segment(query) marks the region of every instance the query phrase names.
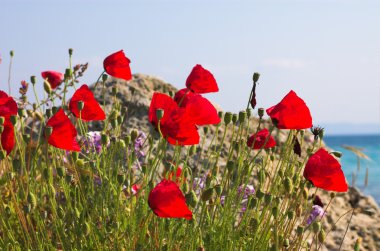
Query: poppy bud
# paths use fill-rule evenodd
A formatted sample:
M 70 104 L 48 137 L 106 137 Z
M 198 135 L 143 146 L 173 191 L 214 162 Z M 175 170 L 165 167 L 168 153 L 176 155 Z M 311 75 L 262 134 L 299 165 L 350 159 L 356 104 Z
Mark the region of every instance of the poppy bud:
M 78 101 L 77 106 L 78 110 L 81 111 L 83 110 L 84 106 L 84 102 L 82 101 Z
M 49 118 L 52 116 L 52 110 L 49 108 L 47 108 L 45 112 L 45 113 L 48 119 Z
M 31 76 L 31 78 L 30 79 L 32 84 L 34 85 L 36 82 L 36 76 Z
M 220 119 L 223 118 L 223 111 L 219 111 L 218 114 L 218 116 Z
M 4 160 L 7 155 L 5 151 L 4 150 L 0 150 L 0 160 Z
M 273 207 L 272 210 L 272 214 L 275 219 L 277 219 L 278 215 L 279 215 L 279 211 L 278 207 Z
M 78 152 L 71 152 L 72 159 L 75 161 L 77 160 L 79 156 Z
M 201 196 L 202 201 L 207 201 L 211 199 L 214 195 L 214 190 L 213 188 L 209 188 L 204 191 L 203 192 Z
M 45 129 L 45 134 L 46 138 L 49 138 L 53 131 L 53 128 L 49 126 L 48 125 Z
M 102 77 L 102 81 L 105 82 L 107 80 L 108 76 L 107 74 L 103 74 Z
M 253 74 L 253 82 L 255 83 L 259 80 L 260 74 L 256 72 Z
M 68 50 L 69 55 L 71 56 L 73 54 L 73 50 L 74 49 L 70 48 Z
M 119 115 L 118 117 L 117 115 L 117 122 L 120 126 L 123 122 L 123 117 Z
M 300 236 L 302 235 L 304 231 L 304 227 L 302 226 L 298 226 L 296 230 L 297 235 Z
M 326 234 L 324 230 L 322 228 L 318 235 L 318 238 L 319 242 L 324 243 L 324 242 L 326 238 Z
M 289 220 L 292 220 L 293 219 L 295 215 L 294 211 L 288 211 L 287 216 Z
M 189 156 L 192 156 L 196 153 L 197 147 L 196 145 L 191 145 L 189 151 Z
M 23 207 L 23 211 L 24 209 L 25 214 L 29 214 L 30 213 L 32 209 L 30 204 L 25 205 Z
M 27 196 L 27 200 L 33 210 L 36 206 L 37 204 L 37 203 L 35 195 L 31 192 L 29 192 Z
M 288 177 L 286 177 L 284 181 L 284 186 L 287 192 L 290 193 L 292 192 L 293 188 L 292 180 Z
M 248 207 L 251 209 L 257 208 L 256 207 L 258 203 L 258 199 L 256 198 L 251 198 L 249 201 Z
M 35 117 L 40 121 L 42 121 L 43 120 L 43 116 L 41 112 L 36 111 L 34 114 Z
M 25 109 L 21 108 L 18 108 L 18 113 L 19 117 L 25 117 L 26 116 L 26 112 Z
M 235 163 L 232 161 L 228 161 L 227 164 L 227 169 L 229 173 L 230 171 L 230 174 L 233 170 L 235 166 Z
M 254 218 L 252 218 L 249 223 L 250 223 L 250 227 L 251 227 L 253 233 L 254 233 L 258 230 L 260 223 L 258 219 Z
M 239 118 L 238 118 L 240 123 L 243 123 L 245 120 L 247 115 L 245 111 L 240 111 L 239 114 Z
M 130 144 L 131 140 L 131 136 L 130 135 L 126 135 L 124 139 L 125 144 L 128 146 Z
M 250 108 L 248 108 L 247 110 L 246 108 L 246 113 L 248 118 L 250 118 L 252 114 L 252 112 Z
M 264 197 L 264 201 L 266 204 L 270 204 L 272 202 L 273 196 L 270 194 L 265 194 Z
M 230 112 L 226 112 L 224 115 L 224 123 L 227 125 L 231 122 L 232 118 L 232 113 Z
M 317 221 L 314 221 L 312 224 L 312 229 L 314 233 L 318 233 L 321 229 L 321 223 Z
M 5 121 L 5 118 L 2 116 L 0 116 L 0 125 L 3 125 Z
M 264 116 L 264 110 L 265 112 L 264 108 L 258 108 L 258 115 L 260 119 Z
M 14 55 L 14 51 L 12 49 L 10 52 L 10 57 L 13 57 Z
M 137 129 L 132 129 L 130 133 L 132 142 L 134 142 L 138 136 L 139 133 Z
M 258 190 L 256 193 L 256 196 L 259 200 L 263 198 L 265 194 L 259 189 Z
M 0 134 L 3 133 L 4 129 L 4 126 L 2 125 L 0 125 Z
M 57 174 L 61 179 L 65 174 L 65 168 L 61 166 L 59 166 L 58 168 L 57 166 L 56 172 L 57 170 Z
M 290 242 L 288 238 L 286 238 L 283 242 L 283 246 L 286 248 L 290 246 Z
M 15 126 L 17 122 L 17 116 L 15 115 L 11 115 L 10 118 L 10 120 L 13 126 Z
M 333 192 L 331 193 L 330 194 L 330 198 L 333 199 L 334 198 L 336 194 Z
M 51 94 L 52 90 L 51 86 L 49 82 L 45 80 L 44 83 L 43 88 L 44 86 L 44 89 L 47 94 Z
M 73 179 L 73 175 L 68 173 L 67 175 L 66 173 L 65 179 L 67 183 L 71 183 Z
M 103 133 L 101 136 L 101 140 L 103 145 L 107 145 L 109 143 L 109 139 L 108 135 L 107 135 Z
M 222 193 L 222 187 L 219 183 L 218 185 L 215 185 L 214 188 L 217 195 L 220 196 Z
M 113 129 L 116 129 L 118 125 L 117 119 L 111 119 L 110 122 Z
M 30 135 L 28 134 L 22 134 L 22 137 L 25 143 L 29 143 L 30 139 Z
M 72 76 L 72 69 L 68 68 L 66 68 L 65 71 L 64 77 L 67 79 L 68 78 Z
M 117 176 L 117 180 L 120 186 L 121 185 L 123 184 L 125 180 L 125 176 L 122 174 L 118 174 Z
M 75 163 L 77 167 L 82 168 L 84 167 L 84 163 L 85 164 L 83 159 L 77 159 Z
M 335 157 L 340 158 L 342 157 L 342 152 L 337 151 L 334 151 L 330 153 L 333 154 Z
M 194 191 L 189 192 L 191 193 L 186 194 L 185 199 L 186 197 L 186 203 L 192 207 L 195 207 L 198 202 L 198 200 L 197 196 Z
M 164 110 L 162 109 L 158 109 L 157 108 L 156 113 L 157 120 L 161 120 L 163 118 L 164 114 Z
M 206 125 L 205 127 L 203 127 L 204 134 L 208 134 L 209 129 Z
M 238 115 L 237 114 L 233 114 L 232 119 L 233 124 L 237 124 L 236 123 L 238 119 Z

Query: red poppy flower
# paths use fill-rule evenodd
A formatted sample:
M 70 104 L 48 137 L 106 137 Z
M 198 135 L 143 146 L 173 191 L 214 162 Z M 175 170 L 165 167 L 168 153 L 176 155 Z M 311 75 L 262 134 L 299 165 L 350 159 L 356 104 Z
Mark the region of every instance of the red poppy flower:
M 3 131 L 1 134 L 1 148 L 7 152 L 7 155 L 11 154 L 10 153 L 13 149 L 15 145 L 14 127 L 13 126 L 9 118 L 6 118 L 3 125 Z
M 266 110 L 267 114 L 271 117 L 272 121 L 276 124 L 277 128 L 282 129 L 301 129 L 310 128 L 312 125 L 312 118 L 309 109 L 303 100 L 297 96 L 297 95 L 294 91 L 290 91 L 281 101 L 281 102 L 276 105 L 271 107 Z
M 186 81 L 186 87 L 195 93 L 199 93 L 199 94 L 219 91 L 219 89 L 215 79 L 211 72 L 203 68 L 201 65 L 197 64 L 192 70 Z
M 64 74 L 61 73 L 56 71 L 45 71 L 41 73 L 43 79 L 48 81 L 48 82 L 53 90 L 54 89 L 60 85 L 63 81 L 64 77 Z
M 57 113 L 52 116 L 48 121 L 46 125 L 48 127 L 52 127 L 52 133 L 48 139 L 48 143 L 53 146 L 61 149 L 73 151 L 81 151 L 78 143 L 76 140 L 77 132 L 75 128 L 68 117 L 62 109 L 59 109 Z
M 263 129 L 249 137 L 247 144 L 249 147 L 253 147 L 253 149 L 270 148 L 275 147 L 276 145 L 276 141 L 270 134 L 267 128 Z
M 153 211 L 156 215 L 162 218 L 184 218 L 188 220 L 192 220 L 192 213 L 189 209 L 186 204 L 185 198 L 178 186 L 175 182 L 168 180 L 162 180 L 150 193 L 148 198 L 148 202 L 149 206 Z
M 112 54 L 105 58 L 103 63 L 104 69 L 108 74 L 114 77 L 123 79 L 129 81 L 132 77 L 131 70 L 129 65 L 131 61 L 126 57 L 123 51 L 124 50 L 121 50 L 117 52 Z
M 14 132 L 14 128 L 10 120 L 10 116 L 14 115 L 18 115 L 17 114 L 18 109 L 17 104 L 12 97 L 7 95 L 4 91 L 0 91 L 0 117 L 4 117 L 3 131 L 1 134 L 1 143 L 2 149 L 4 149 L 7 153 L 8 154 L 11 152 L 14 147 L 15 143 Z
M 11 115 L 17 115 L 17 113 L 18 109 L 17 104 L 12 97 L 7 95 L 5 92 L 1 91 L 0 92 L 0 116 L 7 117 L 8 117 Z
M 160 122 L 160 129 L 162 134 L 167 140 L 170 144 L 177 145 L 191 145 L 199 143 L 199 135 L 196 127 L 194 123 L 188 115 L 185 108 L 180 108 L 171 97 L 165 94 L 158 93 L 154 93 L 150 106 L 149 111 L 149 121 L 158 129 L 158 120 L 156 114 L 156 109 L 161 109 L 165 112 Z
M 191 118 L 195 124 L 200 126 L 203 125 L 213 124 L 217 124 L 221 121 L 215 108 L 207 99 L 198 94 L 195 94 L 189 91 L 185 88 L 178 91 L 175 95 L 174 99 L 180 107 L 184 107 L 187 111 L 187 113 Z
M 106 118 L 104 112 L 97 101 L 96 100 L 93 94 L 87 85 L 83 84 L 79 89 L 77 89 L 70 101 L 69 106 L 70 110 L 74 115 L 74 116 L 78 118 L 81 117 L 82 120 L 87 121 L 99 120 L 103 120 Z M 78 104 L 79 100 L 83 102 L 84 106 L 81 112 L 80 112 L 78 108 Z
M 315 186 L 323 189 L 328 191 L 345 192 L 349 189 L 343 172 L 340 164 L 333 156 L 328 153 L 325 149 L 321 148 L 315 153 L 310 157 L 305 167 L 303 175 L 308 180 Z

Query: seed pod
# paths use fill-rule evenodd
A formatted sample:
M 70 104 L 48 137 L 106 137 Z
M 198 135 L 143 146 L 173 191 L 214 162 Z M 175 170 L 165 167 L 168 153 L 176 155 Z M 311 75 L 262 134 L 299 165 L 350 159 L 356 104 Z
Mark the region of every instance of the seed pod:
M 247 118 L 249 119 L 250 118 L 252 114 L 252 110 L 249 108 L 247 109 L 246 110 Z
M 193 156 L 196 152 L 197 146 L 195 145 L 191 145 L 189 151 L 189 156 Z
M 204 127 L 203 128 L 204 134 L 207 135 L 209 130 L 210 129 L 206 126 Z
M 270 204 L 272 202 L 273 196 L 270 194 L 265 194 L 264 198 L 264 202 L 267 204 Z
M 244 123 L 245 119 L 246 119 L 247 115 L 245 111 L 240 111 L 239 113 L 239 117 L 238 118 L 240 123 Z
M 312 229 L 314 233 L 318 233 L 321 229 L 321 223 L 317 221 L 314 221 L 312 224 Z
M 44 89 L 47 94 L 51 94 L 52 90 L 50 83 L 46 80 L 44 82 L 43 88 L 44 86 Z
M 198 202 L 198 198 L 194 191 L 189 192 L 191 193 L 186 194 L 185 199 L 186 197 L 186 203 L 192 207 L 194 208 Z
M 32 84 L 34 85 L 36 82 L 36 76 L 31 76 L 30 79 Z
M 18 119 L 16 115 L 11 115 L 10 118 L 10 120 L 13 126 L 15 126 L 17 122 L 17 118 Z
M 77 167 L 82 168 L 83 168 L 85 164 L 83 159 L 77 159 L 75 163 Z
M 256 72 L 253 74 L 253 81 L 254 83 L 258 82 L 259 78 L 260 78 L 260 74 Z
M 264 108 L 258 108 L 258 115 L 260 119 L 264 116 L 264 110 L 265 112 Z
M 279 210 L 277 206 L 275 207 L 273 207 L 272 210 L 272 214 L 275 219 L 277 219 L 279 214 Z
M 109 141 L 109 139 L 108 135 L 107 135 L 103 133 L 101 136 L 101 140 L 103 145 L 108 145 Z
M 286 238 L 283 242 L 283 246 L 286 248 L 288 248 L 290 246 L 290 242 L 288 238 Z
M 135 142 L 135 141 L 137 138 L 139 134 L 139 131 L 136 129 L 132 129 L 130 133 L 131 137 L 131 141 L 134 142 Z
M 236 123 L 238 119 L 238 115 L 237 114 L 233 114 L 232 116 L 232 120 L 233 124 L 237 124 Z
M 162 119 L 164 115 L 164 110 L 162 109 L 158 109 L 156 110 L 156 114 L 157 120 L 158 120 Z
M 302 235 L 304 231 L 304 227 L 302 226 L 298 226 L 296 230 L 296 232 L 298 236 Z
M 289 220 L 292 220 L 293 219 L 295 215 L 294 211 L 288 211 L 287 216 Z
M 232 118 L 232 113 L 230 112 L 226 112 L 224 116 L 224 123 L 227 125 L 231 122 Z
M 219 183 L 218 185 L 215 185 L 214 188 L 217 195 L 220 196 L 222 193 L 222 187 Z

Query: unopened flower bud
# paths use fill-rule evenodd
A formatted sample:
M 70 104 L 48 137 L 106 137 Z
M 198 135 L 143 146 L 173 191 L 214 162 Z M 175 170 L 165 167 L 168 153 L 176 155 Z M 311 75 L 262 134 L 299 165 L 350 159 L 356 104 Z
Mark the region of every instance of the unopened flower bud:
M 127 147 L 130 143 L 131 141 L 131 136 L 130 135 L 126 135 L 124 139 L 124 141 Z
M 209 188 L 204 191 L 203 192 L 201 196 L 202 201 L 206 201 L 210 200 L 213 196 L 214 194 L 214 190 L 213 188 Z
M 332 199 L 337 195 L 333 192 L 330 193 L 330 198 Z
M 118 125 L 117 119 L 111 119 L 110 122 L 113 129 L 116 129 Z
M 17 122 L 17 116 L 15 115 L 11 115 L 10 118 L 10 120 L 13 126 L 15 126 Z
M 223 118 L 223 111 L 219 111 L 218 114 L 219 118 Z
M 105 82 L 107 80 L 108 76 L 107 74 L 103 74 L 102 77 L 102 81 Z
M 283 246 L 286 248 L 290 246 L 290 242 L 288 238 L 286 238 L 283 242 Z
M 304 231 L 304 227 L 302 226 L 298 226 L 296 230 L 296 232 L 298 236 L 302 235 Z
M 68 68 L 67 69 L 66 67 L 64 76 L 67 80 L 67 78 L 71 77 L 73 72 L 72 73 L 72 69 Z
M 266 204 L 270 204 L 272 202 L 273 196 L 270 194 L 265 194 L 264 197 L 264 201 Z
M 197 147 L 196 145 L 191 145 L 189 151 L 189 156 L 192 156 L 196 153 Z
M 30 81 L 31 79 L 31 82 L 33 85 L 36 84 L 36 76 L 31 76 Z
M 29 192 L 27 196 L 27 200 L 33 210 L 36 207 L 37 203 L 37 201 L 35 195 L 31 192 Z
M 275 219 L 277 218 L 279 214 L 279 210 L 278 207 L 273 207 L 272 210 L 272 214 Z
M 83 110 L 84 106 L 84 102 L 82 101 L 78 101 L 77 106 L 78 110 L 81 111 Z
M 156 113 L 157 120 L 161 120 L 163 118 L 164 114 L 164 110 L 162 109 L 158 109 L 157 108 Z
M 258 115 L 260 119 L 264 116 L 264 110 L 265 112 L 264 108 L 258 108 Z
M 79 153 L 77 152 L 71 152 L 72 159 L 75 161 L 78 159 L 79 155 Z
M 259 188 L 256 193 L 256 196 L 259 200 L 263 198 L 265 195 Z
M 132 129 L 130 133 L 132 142 L 136 142 L 135 141 L 139 134 L 139 131 L 136 129 Z
M 77 159 L 75 163 L 77 167 L 82 168 L 84 167 L 84 163 L 85 164 L 83 159 Z
M 232 113 L 230 112 L 226 112 L 224 115 L 224 123 L 227 125 L 231 122 L 232 118 Z
M 286 190 L 287 193 L 292 193 L 293 189 L 293 185 L 292 180 L 288 177 L 286 177 L 284 181 L 284 186 Z
M 3 125 L 5 121 L 5 118 L 2 116 L 0 116 L 0 125 Z
M 250 198 L 248 206 L 250 209 L 255 209 L 258 203 L 258 199 L 256 198 Z
M 49 126 L 48 125 L 45 129 L 45 137 L 48 138 L 50 137 L 53 131 L 53 128 Z
M 326 234 L 324 230 L 322 228 L 318 235 L 318 238 L 319 242 L 324 243 L 324 242 L 326 238 Z
M 247 115 L 245 111 L 240 111 L 239 113 L 239 117 L 238 118 L 240 123 L 243 123 L 245 120 Z
M 306 199 L 308 198 L 308 195 L 309 193 L 307 188 L 304 188 L 302 192 L 303 198 Z
M 205 127 L 203 127 L 204 134 L 208 134 L 209 129 L 206 125 Z
M 123 117 L 119 115 L 118 117 L 117 115 L 117 122 L 120 126 L 123 122 Z
M 238 115 L 237 114 L 233 114 L 232 119 L 233 124 L 237 124 L 236 123 L 238 119 Z
M 4 150 L 0 150 L 0 160 L 4 160 L 6 158 L 7 154 Z
M 335 157 L 340 158 L 342 157 L 342 152 L 337 151 L 334 151 L 330 153 L 333 154 Z
M 57 113 L 58 109 L 58 107 L 54 106 L 52 108 L 52 112 L 53 114 Z
M 252 114 L 252 110 L 249 108 L 246 109 L 247 118 L 249 119 L 250 118 Z
M 260 74 L 256 72 L 253 74 L 253 82 L 255 83 L 259 80 Z
M 288 211 L 287 214 L 288 219 L 291 220 L 293 219 L 295 215 L 294 211 Z
M 74 49 L 70 48 L 68 50 L 69 55 L 72 56 L 73 52 L 73 50 Z
M 14 57 L 14 51 L 12 49 L 10 52 L 10 57 Z
M 19 117 L 26 117 L 26 112 L 24 108 L 18 108 L 18 113 Z
M 222 187 L 219 183 L 218 185 L 215 185 L 214 188 L 217 195 L 220 196 L 222 193 Z
M 317 221 L 314 221 L 312 224 L 312 229 L 314 233 L 318 233 L 321 229 L 321 223 Z
M 194 191 L 189 192 L 191 193 L 186 194 L 185 199 L 186 197 L 186 203 L 192 207 L 194 208 L 198 202 L 198 198 Z
M 52 90 L 51 86 L 49 82 L 45 80 L 44 83 L 43 88 L 44 86 L 44 89 L 47 94 L 51 94 Z
M 49 108 L 47 108 L 45 112 L 45 113 L 48 119 L 49 118 L 52 116 L 52 110 Z

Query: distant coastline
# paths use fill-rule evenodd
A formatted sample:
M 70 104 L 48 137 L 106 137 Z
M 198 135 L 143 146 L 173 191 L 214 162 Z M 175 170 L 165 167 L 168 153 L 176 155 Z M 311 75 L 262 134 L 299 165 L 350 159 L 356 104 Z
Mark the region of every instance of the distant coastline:
M 375 123 L 365 123 L 361 124 L 347 123 L 323 123 L 319 126 L 321 126 L 326 129 L 325 130 L 325 135 L 328 136 L 350 136 L 354 135 L 359 136 L 364 135 L 362 136 L 371 135 L 380 135 L 380 122 L 379 124 Z

